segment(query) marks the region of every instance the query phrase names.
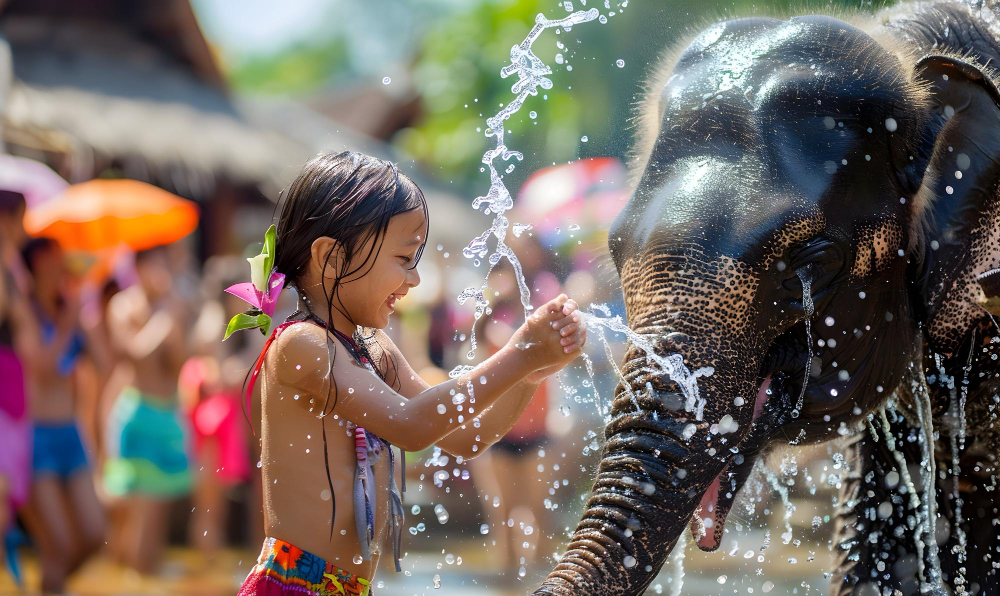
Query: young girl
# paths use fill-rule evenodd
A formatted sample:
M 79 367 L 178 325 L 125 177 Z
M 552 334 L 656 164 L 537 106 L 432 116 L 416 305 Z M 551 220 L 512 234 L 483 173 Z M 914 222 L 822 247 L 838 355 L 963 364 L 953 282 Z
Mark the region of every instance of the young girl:
M 262 256 L 251 260 L 254 282 L 229 288 L 260 309 L 233 318 L 229 331 L 261 324 L 266 331 L 277 293 L 286 282 L 295 286 L 300 298 L 299 310 L 272 333 L 249 380 L 248 396 L 258 372 L 262 371 L 262 465 L 267 539 L 258 560 L 240 590 L 239 595 L 303 594 L 367 595 L 385 540 L 389 539 L 398 572 L 403 509 L 396 486 L 393 444 L 403 452 L 421 450 L 435 444 L 451 454 L 472 458 L 508 432 L 542 380 L 575 359 L 586 339 L 576 304 L 563 295 L 537 309 L 498 353 L 455 379 L 430 388 L 414 371 L 384 332 L 397 301 L 420 282 L 415 268 L 427 239 L 427 206 L 420 188 L 388 162 L 352 152 L 320 155 L 309 162 L 287 191 L 274 238 L 271 230 Z

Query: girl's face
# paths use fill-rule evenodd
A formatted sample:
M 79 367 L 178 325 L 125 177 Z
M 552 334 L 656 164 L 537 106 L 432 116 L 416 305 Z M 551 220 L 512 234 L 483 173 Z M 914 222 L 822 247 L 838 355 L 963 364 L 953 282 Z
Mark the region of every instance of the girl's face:
M 395 302 L 421 281 L 414 264 L 418 250 L 424 242 L 427 229 L 427 222 L 422 210 L 415 210 L 392 217 L 384 236 L 371 239 L 360 247 L 348 270 L 362 267 L 360 272 L 341 282 L 337 297 L 344 308 L 355 324 L 365 327 L 384 329 L 388 324 L 390 315 L 395 311 Z M 361 265 L 374 246 L 377 253 L 368 264 Z

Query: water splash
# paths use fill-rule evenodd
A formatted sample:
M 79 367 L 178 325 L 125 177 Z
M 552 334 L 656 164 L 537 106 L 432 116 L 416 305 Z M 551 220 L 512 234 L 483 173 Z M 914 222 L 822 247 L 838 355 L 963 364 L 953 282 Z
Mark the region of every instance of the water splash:
M 783 521 L 785 526 L 785 531 L 781 536 L 783 544 L 787 544 L 791 543 L 793 536 L 793 531 L 790 520 L 796 508 L 790 501 L 788 488 L 782 484 L 780 479 L 771 469 L 764 465 L 759 465 L 768 483 L 775 492 L 777 492 L 781 499 L 785 510 L 783 517 Z
M 684 562 L 686 550 L 688 542 L 688 532 L 682 532 L 669 556 L 669 560 L 671 572 L 666 582 L 670 585 L 670 592 L 671 596 L 681 596 L 683 591 L 683 586 L 685 573 L 684 568 Z
M 799 278 L 802 286 L 802 302 L 805 315 L 805 321 L 807 341 L 807 357 L 802 386 L 796 405 L 791 414 L 793 418 L 797 418 L 800 414 L 804 404 L 804 398 L 811 372 L 811 364 L 813 359 L 811 329 L 811 319 L 815 311 L 814 305 L 811 294 L 811 279 L 803 269 L 796 270 L 796 274 Z
M 696 379 L 709 376 L 715 372 L 713 367 L 701 367 L 692 371 L 684 364 L 682 355 L 677 353 L 665 355 L 659 354 L 653 341 L 657 336 L 642 335 L 634 331 L 623 322 L 620 316 L 611 317 L 610 309 L 606 305 L 591 304 L 591 312 L 582 312 L 582 321 L 590 328 L 605 328 L 614 332 L 625 335 L 632 344 L 643 351 L 648 362 L 657 367 L 656 371 L 666 374 L 678 387 L 684 399 L 684 411 L 695 413 L 696 420 L 702 421 L 706 399 L 700 395 Z M 631 391 L 628 382 L 624 384 L 638 410 L 639 405 Z M 598 337 L 609 351 L 607 341 L 602 331 Z M 605 317 L 597 316 L 593 311 L 601 312 Z M 615 370 L 622 376 L 616 365 Z
M 965 573 L 966 568 L 964 564 L 967 559 L 967 537 L 962 526 L 964 522 L 963 513 L 964 501 L 960 494 L 961 454 L 965 447 L 966 437 L 966 421 L 965 414 L 970 374 L 972 367 L 973 350 L 970 349 L 968 360 L 963 368 L 963 376 L 957 397 L 953 379 L 950 385 L 950 419 L 952 427 L 949 431 L 949 437 L 951 453 L 952 481 L 952 496 L 954 503 L 954 520 L 953 525 L 958 543 L 955 552 L 958 564 L 954 581 L 956 591 L 959 596 L 968 595 Z M 973 330 L 971 344 L 975 346 L 975 334 Z M 937 360 L 940 369 L 940 359 Z
M 459 294 L 458 301 L 461 305 L 472 298 L 474 302 L 474 321 L 470 335 L 470 347 L 466 358 L 474 359 L 477 346 L 475 324 L 489 309 L 489 302 L 485 295 L 491 271 L 505 258 L 511 265 L 518 285 L 520 300 L 526 316 L 531 312 L 530 292 L 517 256 L 506 243 L 507 231 L 511 230 L 516 237 L 530 228 L 530 224 L 511 223 L 504 214 L 513 207 L 513 199 L 494 163 L 497 158 L 523 160 L 521 152 L 509 149 L 505 142 L 505 122 L 521 108 L 528 96 L 537 95 L 539 88 L 552 89 L 551 68 L 533 53 L 532 45 L 545 29 L 561 27 L 568 31 L 572 26 L 592 21 L 601 16 L 596 8 L 572 13 L 564 18 L 551 20 L 540 14 L 536 15 L 535 24 L 523 41 L 510 49 L 511 63 L 501 70 L 502 78 L 517 74 L 518 80 L 510 87 L 516 97 L 487 121 L 486 136 L 495 138 L 495 145 L 484 154 L 482 162 L 490 172 L 491 186 L 486 195 L 478 197 L 473 201 L 472 207 L 494 217 L 491 227 L 472 240 L 463 250 L 463 256 L 472 259 L 487 259 L 489 267 L 480 287 L 468 287 Z M 697 378 L 714 373 L 712 367 L 703 367 L 691 372 L 684 364 L 680 353 L 663 356 L 657 353 L 652 341 L 634 332 L 618 317 L 610 318 L 610 310 L 604 305 L 593 305 L 591 309 L 604 313 L 604 319 L 593 313 L 583 313 L 585 323 L 599 331 L 598 338 L 603 345 L 610 361 L 614 362 L 604 329 L 623 334 L 636 346 L 646 353 L 647 360 L 677 383 L 685 399 L 685 411 L 693 412 L 697 420 L 702 420 L 705 401 L 698 393 Z M 641 406 L 628 383 L 623 383 L 637 411 Z M 584 354 L 588 374 L 593 378 L 593 362 Z M 491 236 L 495 238 L 495 248 L 490 254 L 489 241 Z M 594 383 L 594 396 L 601 410 L 600 398 Z M 622 378 L 621 370 L 613 363 L 616 374 Z M 451 374 L 453 378 L 460 369 L 456 368 Z
M 523 154 L 508 148 L 505 143 L 505 122 L 520 109 L 527 97 L 538 95 L 538 88 L 551 89 L 553 85 L 548 75 L 552 74 L 551 68 L 534 54 L 531 46 L 545 29 L 560 27 L 569 30 L 572 26 L 595 20 L 600 15 L 596 8 L 575 12 L 561 19 L 550 20 L 541 14 L 537 14 L 534 26 L 522 42 L 512 47 L 510 54 L 511 63 L 501 70 L 501 78 L 517 74 L 518 80 L 510 87 L 516 97 L 495 115 L 487 119 L 486 136 L 495 138 L 495 146 L 483 154 L 482 163 L 489 169 L 491 185 L 486 195 L 478 197 L 473 201 L 472 207 L 494 217 L 491 227 L 475 238 L 463 250 L 463 256 L 472 259 L 488 257 L 489 267 L 481 287 L 468 287 L 458 295 L 459 304 L 463 304 L 470 299 L 474 299 L 474 318 L 477 322 L 487 311 L 490 302 L 484 297 L 490 274 L 503 258 L 511 264 L 517 280 L 521 302 L 526 314 L 531 311 L 530 292 L 524 277 L 521 265 L 515 253 L 505 242 L 510 223 L 504 214 L 513 207 L 513 199 L 494 163 L 498 157 L 505 161 L 512 159 L 523 160 Z M 474 321 L 470 335 L 470 349 L 466 357 L 474 359 L 477 346 Z M 488 243 L 491 235 L 496 239 L 495 248 L 491 254 Z M 515 235 L 524 230 L 515 223 Z
M 922 431 L 920 439 L 922 451 L 922 459 L 920 468 L 922 485 L 923 535 L 927 537 L 927 550 L 930 567 L 927 580 L 932 590 L 941 591 L 942 573 L 936 538 L 937 499 L 936 490 L 937 471 L 934 453 L 935 447 L 930 393 L 923 372 L 922 358 L 917 357 L 918 378 L 912 384 L 916 412 Z M 915 540 L 920 540 L 919 531 Z
M 907 488 L 910 506 L 917 514 L 917 528 L 925 528 L 923 517 L 921 500 L 914 484 L 904 457 L 896 448 L 896 438 L 891 429 L 890 423 L 887 417 L 885 406 L 878 411 L 882 430 L 886 438 L 886 446 L 895 459 L 903 485 Z M 926 581 L 924 551 L 924 545 L 919 531 L 914 540 L 917 552 L 919 581 L 922 583 Z

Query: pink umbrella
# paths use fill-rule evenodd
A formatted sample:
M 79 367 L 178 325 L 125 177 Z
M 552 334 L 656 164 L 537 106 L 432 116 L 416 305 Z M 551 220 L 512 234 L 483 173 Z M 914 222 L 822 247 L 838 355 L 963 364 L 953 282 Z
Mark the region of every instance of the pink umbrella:
M 569 241 L 571 232 L 577 238 L 604 234 L 627 200 L 629 193 L 626 168 L 619 159 L 608 157 L 584 159 L 576 162 L 544 168 L 531 175 L 522 187 L 516 202 L 514 219 L 521 223 L 529 224 L 547 244 L 554 245 Z
M 0 154 L 0 189 L 19 192 L 24 195 L 28 207 L 36 207 L 66 189 L 69 185 L 65 180 L 45 164 L 31 159 L 5 154 Z

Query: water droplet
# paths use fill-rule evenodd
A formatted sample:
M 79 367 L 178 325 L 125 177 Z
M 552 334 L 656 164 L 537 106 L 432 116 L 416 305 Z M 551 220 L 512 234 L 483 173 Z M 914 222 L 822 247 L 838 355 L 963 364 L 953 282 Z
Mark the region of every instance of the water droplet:
M 496 495 L 493 499 L 492 503 L 495 508 L 500 506 L 500 498 L 497 496 Z
M 387 76 L 382 79 L 382 83 L 385 85 L 387 85 L 391 83 L 391 78 Z
M 522 578 L 526 576 L 526 568 L 523 566 L 521 566 L 518 571 L 518 576 Z
M 484 523 L 485 524 L 481 524 L 480 529 L 480 533 L 483 535 L 487 535 L 489 532 L 489 525 Z
M 630 568 L 634 567 L 637 563 L 637 561 L 634 557 L 630 555 L 626 555 L 624 558 L 623 563 L 626 568 Z
M 257 467 L 258 469 L 262 468 L 262 461 L 258 461 L 257 463 Z
M 434 574 L 432 578 L 433 586 L 435 589 L 439 589 L 441 586 L 441 578 L 440 574 Z
M 354 564 L 359 565 L 363 562 L 363 559 L 361 555 L 355 555 L 352 560 Z
M 419 505 L 413 505 L 411 508 L 411 514 L 414 515 L 418 515 L 421 511 L 421 509 Z
M 560 405 L 559 409 L 563 416 L 569 416 L 570 414 L 570 410 L 569 406 L 564 405 Z
M 442 415 L 446 413 L 446 406 L 443 404 L 438 404 L 436 408 L 437 412 Z
M 717 582 L 720 584 L 725 584 L 727 580 L 727 576 L 725 575 L 721 575 L 717 578 Z
M 617 67 L 622 68 L 623 68 L 625 64 L 623 59 L 617 59 L 615 63 Z
M 588 142 L 588 136 L 585 135 L 581 137 L 581 142 L 585 142 L 584 143 Z
M 529 111 L 529 118 L 534 119 L 538 118 L 537 117 L 537 112 L 532 110 L 533 111 Z
M 890 117 L 885 120 L 885 127 L 889 132 L 893 132 L 897 130 L 898 126 L 897 121 L 893 118 Z
M 326 501 L 330 500 L 331 494 L 329 489 L 323 489 L 320 494 L 321 500 Z
M 355 393 L 354 392 L 354 388 L 353 387 L 349 387 L 348 389 L 348 393 L 351 394 Z M 297 395 L 296 398 L 298 397 Z
M 466 401 L 466 397 L 465 395 L 461 393 L 456 393 L 452 398 L 452 403 L 456 405 L 462 404 Z
M 448 512 L 445 507 L 441 504 L 436 504 L 434 507 L 434 512 L 440 524 L 446 524 L 449 520 L 450 517 Z

